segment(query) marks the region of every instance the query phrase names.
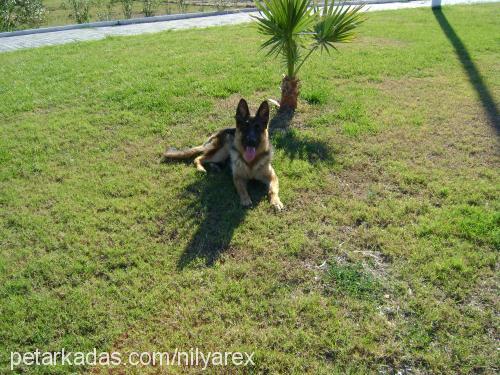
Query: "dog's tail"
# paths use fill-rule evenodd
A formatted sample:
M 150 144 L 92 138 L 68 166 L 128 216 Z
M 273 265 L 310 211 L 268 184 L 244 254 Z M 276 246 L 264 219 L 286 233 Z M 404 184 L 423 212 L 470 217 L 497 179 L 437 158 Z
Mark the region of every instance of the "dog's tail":
M 202 146 L 198 146 L 191 148 L 183 150 L 178 150 L 174 148 L 170 148 L 165 151 L 162 155 L 161 161 L 163 162 L 169 160 L 174 160 L 185 159 L 193 157 L 205 151 L 206 146 L 204 145 L 200 145 Z

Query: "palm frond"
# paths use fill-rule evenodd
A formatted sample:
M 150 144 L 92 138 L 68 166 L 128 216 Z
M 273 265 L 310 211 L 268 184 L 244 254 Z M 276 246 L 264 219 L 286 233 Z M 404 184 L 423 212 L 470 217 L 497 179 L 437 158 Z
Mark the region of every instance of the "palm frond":
M 258 24 L 258 29 L 260 33 L 270 37 L 260 47 L 268 50 L 268 55 L 275 56 L 281 55 L 284 59 L 288 68 L 289 74 L 293 74 L 293 67 L 300 58 L 300 51 L 302 44 L 302 40 L 308 32 L 312 31 L 315 22 L 315 18 L 311 0 L 256 0 L 256 5 L 260 12 L 259 16 L 254 17 Z
M 316 6 L 312 0 L 256 0 L 255 4 L 259 10 L 259 16 L 254 16 L 259 32 L 269 37 L 266 41 L 262 43 L 261 48 L 267 50 L 267 54 L 274 57 L 281 57 L 287 67 L 289 77 L 294 78 L 300 68 L 313 52 L 317 50 L 329 52 L 336 49 L 334 43 L 350 42 L 355 36 L 355 28 L 365 20 L 361 12 L 363 5 L 337 5 L 334 0 L 326 0 L 323 7 Z
M 318 47 L 322 50 L 330 51 L 330 49 L 335 49 L 334 43 L 344 43 L 352 41 L 356 37 L 355 29 L 366 19 L 360 11 L 363 9 L 364 5 L 336 5 L 334 0 L 329 1 L 325 0 L 325 6 L 316 13 L 319 15 L 319 21 L 314 27 L 314 33 L 315 47 Z

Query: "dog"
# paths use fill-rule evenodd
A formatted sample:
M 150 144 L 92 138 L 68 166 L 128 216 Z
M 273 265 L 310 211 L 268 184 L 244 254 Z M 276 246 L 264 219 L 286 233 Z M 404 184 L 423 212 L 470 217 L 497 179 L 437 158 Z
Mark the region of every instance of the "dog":
M 203 145 L 184 150 L 168 149 L 162 156 L 162 161 L 184 159 L 196 156 L 194 163 L 197 169 L 202 172 L 206 172 L 205 165 L 209 163 L 223 163 L 229 159 L 235 187 L 239 195 L 241 204 L 245 207 L 251 206 L 252 202 L 247 190 L 247 184 L 249 180 L 254 179 L 265 183 L 268 187 L 268 196 L 270 203 L 276 211 L 281 211 L 284 207 L 279 197 L 279 185 L 278 178 L 271 164 L 272 154 L 272 147 L 269 141 L 268 127 L 269 117 L 269 106 L 266 100 L 262 102 L 255 116 L 251 116 L 247 102 L 241 98 L 236 110 L 236 127 L 223 129 L 212 135 Z

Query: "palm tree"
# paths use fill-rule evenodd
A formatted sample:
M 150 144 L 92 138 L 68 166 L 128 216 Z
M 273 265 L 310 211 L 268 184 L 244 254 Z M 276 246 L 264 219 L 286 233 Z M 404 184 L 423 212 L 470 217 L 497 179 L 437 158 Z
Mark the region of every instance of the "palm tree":
M 336 49 L 334 43 L 349 42 L 356 36 L 354 29 L 365 19 L 360 12 L 364 5 L 348 6 L 335 4 L 335 0 L 326 0 L 323 7 L 316 6 L 312 0 L 256 0 L 256 5 L 260 12 L 260 16 L 255 17 L 258 23 L 258 31 L 270 38 L 260 46 L 268 49 L 268 55 L 282 58 L 287 68 L 287 73 L 283 78 L 281 85 L 280 111 L 296 110 L 297 104 L 297 98 L 299 94 L 299 80 L 297 75 L 306 60 L 317 50 L 329 52 Z

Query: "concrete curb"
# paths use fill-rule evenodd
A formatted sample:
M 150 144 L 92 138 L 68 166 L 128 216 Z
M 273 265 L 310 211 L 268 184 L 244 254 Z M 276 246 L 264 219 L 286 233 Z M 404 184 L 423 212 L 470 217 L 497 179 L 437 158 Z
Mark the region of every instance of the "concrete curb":
M 76 24 L 35 29 L 30 29 L 8 32 L 0 32 L 0 38 L 25 35 L 46 33 L 78 29 L 96 28 L 103 27 L 118 26 L 135 24 L 150 23 L 197 18 L 215 16 L 226 15 L 238 13 L 249 13 L 258 11 L 258 8 L 246 8 L 244 9 L 197 13 L 174 14 L 139 18 L 108 21 L 103 21 L 80 24 Z

